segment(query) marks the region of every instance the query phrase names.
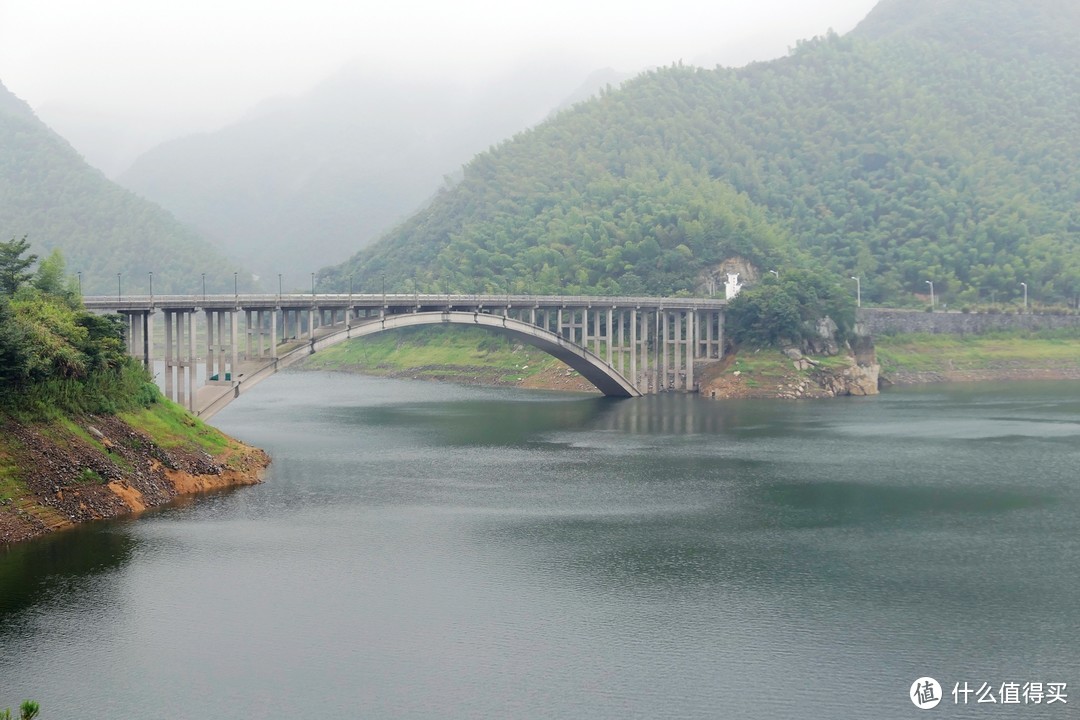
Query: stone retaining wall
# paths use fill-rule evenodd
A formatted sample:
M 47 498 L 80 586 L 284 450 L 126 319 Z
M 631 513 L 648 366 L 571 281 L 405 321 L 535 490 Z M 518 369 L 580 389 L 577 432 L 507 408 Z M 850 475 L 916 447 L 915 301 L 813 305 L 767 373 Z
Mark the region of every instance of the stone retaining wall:
M 857 311 L 858 322 L 872 335 L 918 333 L 941 334 L 978 334 L 1001 330 L 1037 330 L 1071 328 L 1080 328 L 1080 314 L 1065 315 L 1055 314 L 1006 314 L 964 313 L 957 311 L 930 312 L 911 310 L 862 308 Z

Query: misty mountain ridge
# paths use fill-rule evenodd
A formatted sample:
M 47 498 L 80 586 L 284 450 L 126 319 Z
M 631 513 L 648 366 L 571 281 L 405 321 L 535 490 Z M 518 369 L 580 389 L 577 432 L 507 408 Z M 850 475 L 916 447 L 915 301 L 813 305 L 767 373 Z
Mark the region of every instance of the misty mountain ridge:
M 231 289 L 233 263 L 166 211 L 107 180 L 101 172 L 89 166 L 70 144 L 38 119 L 28 105 L 0 84 L 0 230 L 6 239 L 28 237 L 34 253 L 43 257 L 56 248 L 62 252 L 70 273 L 81 272 L 84 290 L 89 294 L 117 292 L 117 273 L 125 293 L 146 293 L 149 289 L 149 273 L 154 272 L 156 292 L 194 292 L 201 281 L 200 272 L 207 272 L 208 286 L 224 288 L 227 280 Z
M 218 131 L 176 139 L 146 152 L 117 181 L 166 207 L 230 251 L 251 258 L 265 277 L 296 267 L 295 247 L 301 243 L 313 269 L 349 255 L 425 203 L 476 153 L 540 121 L 572 93 L 586 95 L 590 89 L 573 69 L 524 64 L 483 85 L 400 78 L 354 63 L 303 95 L 262 102 L 239 122 Z M 593 77 L 592 92 L 614 77 L 609 73 Z
M 860 276 L 865 301 L 910 303 L 934 281 L 939 297 L 953 303 L 1016 299 L 1024 282 L 1041 300 L 1074 304 L 1080 297 L 1080 85 L 1072 39 L 1080 34 L 1080 6 L 1057 0 L 883 0 L 851 34 L 802 42 L 786 57 L 741 68 L 706 70 L 678 65 L 646 73 L 478 156 L 466 166 L 462 180 L 373 246 L 326 274 L 341 286 L 347 277 L 385 276 L 395 287 L 450 287 L 463 291 L 585 292 L 666 294 L 703 291 L 722 260 L 740 255 L 762 268 L 805 267 L 831 272 L 838 281 Z

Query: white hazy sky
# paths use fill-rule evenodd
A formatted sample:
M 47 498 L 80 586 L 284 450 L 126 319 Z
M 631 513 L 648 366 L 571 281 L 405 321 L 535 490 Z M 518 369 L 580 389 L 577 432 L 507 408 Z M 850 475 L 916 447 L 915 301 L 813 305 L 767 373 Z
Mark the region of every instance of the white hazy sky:
M 396 0 L 382 3 L 335 0 L 169 0 L 0 0 L 0 81 L 45 116 L 85 117 L 85 122 L 131 133 L 174 133 L 213 129 L 234 120 L 263 98 L 300 93 L 346 63 L 357 60 L 376 69 L 437 76 L 451 73 L 481 80 L 526 54 L 553 53 L 591 68 L 609 67 L 628 72 L 681 60 L 691 65 L 737 65 L 783 55 L 796 41 L 828 31 L 846 32 L 868 13 L 877 0 L 520 0 Z

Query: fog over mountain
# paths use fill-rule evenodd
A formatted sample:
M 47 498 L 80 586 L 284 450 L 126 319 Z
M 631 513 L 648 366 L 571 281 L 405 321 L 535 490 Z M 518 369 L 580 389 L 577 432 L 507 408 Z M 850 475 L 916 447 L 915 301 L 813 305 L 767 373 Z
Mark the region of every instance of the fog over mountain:
M 590 74 L 575 66 L 557 67 L 548 60 L 511 68 L 501 78 L 478 86 L 460 82 L 425 82 L 374 72 L 361 65 L 349 66 L 301 97 L 270 100 L 253 109 L 244 119 L 219 131 L 180 138 L 148 151 L 117 181 L 165 207 L 200 230 L 204 236 L 248 260 L 261 276 L 296 273 L 298 259 L 304 273 L 343 259 L 418 208 L 478 152 L 529 127 L 557 110 L 624 76 L 610 69 Z M 297 247 L 304 247 L 303 258 L 297 258 Z
M 147 294 L 153 272 L 156 292 L 195 292 L 201 285 L 201 273 L 207 273 L 208 289 L 232 288 L 233 271 L 245 276 L 242 263 L 236 263 L 160 207 L 118 186 L 86 163 L 68 143 L 38 119 L 28 105 L 0 84 L 0 231 L 6 239 L 28 237 L 34 253 L 43 257 L 56 248 L 61 251 L 70 273 L 79 273 L 86 293 L 116 293 L 119 285 L 127 293 Z

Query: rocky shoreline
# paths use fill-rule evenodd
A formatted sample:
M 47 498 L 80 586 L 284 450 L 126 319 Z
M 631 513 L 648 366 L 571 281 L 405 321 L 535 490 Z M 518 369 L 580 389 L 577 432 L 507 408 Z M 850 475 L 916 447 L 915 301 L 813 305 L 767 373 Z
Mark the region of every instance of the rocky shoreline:
M 0 502 L 0 545 L 24 541 L 86 521 L 119 517 L 165 504 L 183 495 L 224 488 L 260 483 L 271 458 L 264 452 L 229 438 L 222 452 L 213 455 L 200 448 L 179 442 L 169 447 L 115 416 L 80 416 L 60 425 L 54 422 L 28 423 L 8 418 L 0 422 L 4 440 L 0 457 L 9 476 L 17 468 L 18 484 L 8 479 L 6 496 Z

